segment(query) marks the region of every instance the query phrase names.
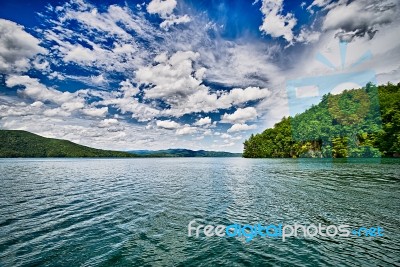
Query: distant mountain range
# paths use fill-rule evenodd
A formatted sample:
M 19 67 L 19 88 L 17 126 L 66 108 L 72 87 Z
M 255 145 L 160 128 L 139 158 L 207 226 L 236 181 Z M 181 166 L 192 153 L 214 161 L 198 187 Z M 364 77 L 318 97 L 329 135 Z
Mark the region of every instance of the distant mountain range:
M 155 151 L 145 150 L 138 150 L 125 152 L 121 151 L 101 150 L 77 144 L 70 141 L 60 139 L 46 138 L 26 131 L 14 130 L 0 130 L 0 158 L 7 158 L 24 157 L 28 158 L 51 157 L 91 157 L 118 158 L 122 157 L 126 158 L 141 157 L 240 157 L 241 153 L 234 153 L 214 151 L 206 151 L 202 150 L 196 151 L 185 149 L 172 149 Z
M 234 153 L 218 151 L 210 151 L 200 150 L 196 151 L 187 149 L 168 149 L 166 150 L 158 150 L 154 151 L 150 150 L 137 150 L 129 151 L 127 152 L 142 156 L 149 157 L 240 157 L 243 155 L 240 153 Z

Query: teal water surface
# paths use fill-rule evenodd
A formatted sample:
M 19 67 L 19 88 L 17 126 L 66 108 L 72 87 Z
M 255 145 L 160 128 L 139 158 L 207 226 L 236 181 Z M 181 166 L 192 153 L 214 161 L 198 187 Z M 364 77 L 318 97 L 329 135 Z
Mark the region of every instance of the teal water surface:
M 195 158 L 150 158 L 146 159 L 0 159 L 0 266 L 245 266 L 400 266 L 400 161 L 388 160 L 387 164 L 360 162 L 349 163 L 337 162 L 332 165 L 323 160 L 298 161 L 289 159 Z M 188 223 L 195 218 L 210 224 L 295 224 L 347 224 L 353 227 L 379 226 L 384 229 L 384 237 L 343 237 L 289 238 L 284 242 L 279 238 L 257 237 L 248 243 L 242 238 L 230 237 L 188 237 Z

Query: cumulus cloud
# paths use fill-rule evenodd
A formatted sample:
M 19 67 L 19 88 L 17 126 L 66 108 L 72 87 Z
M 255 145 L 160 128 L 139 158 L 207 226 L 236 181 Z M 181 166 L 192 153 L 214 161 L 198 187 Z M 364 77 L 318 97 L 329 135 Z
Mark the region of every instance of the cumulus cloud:
M 121 132 L 125 130 L 125 126 L 120 123 L 121 122 L 117 120 L 119 119 L 111 118 L 109 119 L 105 119 L 101 120 L 98 124 L 94 123 L 93 122 L 92 126 L 97 127 L 102 129 L 106 128 L 108 132 L 112 132 L 116 133 L 117 132 Z
M 199 54 L 191 51 L 179 51 L 171 56 L 167 62 L 161 62 L 157 65 L 140 68 L 136 73 L 136 82 L 143 84 L 152 84 L 155 85 L 145 90 L 145 96 L 148 98 L 162 98 L 168 102 L 172 103 L 179 99 L 195 92 L 201 84 L 201 76 L 197 75 L 193 75 L 193 61 L 199 57 Z M 204 72 L 201 68 L 198 71 Z M 160 61 L 159 57 L 155 60 Z
M 35 78 L 32 78 L 26 75 L 11 75 L 6 78 L 6 86 L 8 87 L 21 86 L 25 89 L 20 91 L 22 94 L 31 98 L 36 101 L 38 100 L 42 101 L 49 101 L 60 105 L 77 101 L 81 104 L 82 100 L 77 98 L 74 94 L 67 92 L 61 92 L 55 89 L 51 88 L 47 88 L 46 86 L 39 82 L 39 80 Z
M 157 14 L 163 17 L 166 17 L 172 14 L 177 4 L 176 0 L 152 0 L 147 6 L 147 11 L 151 14 Z
M 300 32 L 295 38 L 296 41 L 299 42 L 307 44 L 312 43 L 314 43 L 318 41 L 321 35 L 321 33 L 317 31 L 311 31 L 305 28 L 302 28 Z
M 133 85 L 130 79 L 123 80 L 119 84 L 120 86 L 117 91 L 105 92 L 98 92 L 94 96 L 100 100 L 93 103 L 93 104 L 103 106 L 110 106 L 116 109 L 122 114 L 131 114 L 131 117 L 141 122 L 149 121 L 156 117 L 160 115 L 161 111 L 152 104 L 141 103 L 136 95 L 140 92 L 137 87 Z
M 75 46 L 71 45 L 69 50 L 67 51 L 66 52 L 64 59 L 66 62 L 70 61 L 83 64 L 86 63 L 94 62 L 97 58 L 96 53 L 95 51 L 88 48 L 86 48 L 81 45 L 77 45 Z
M 44 72 L 48 72 L 50 69 L 50 65 L 48 61 L 43 57 L 39 55 L 40 56 L 36 56 L 34 60 L 32 62 L 33 68 L 34 68 L 40 71 Z
M 107 79 L 105 78 L 103 74 L 101 74 L 97 76 L 91 76 L 91 80 L 93 84 L 98 85 L 102 85 L 106 83 L 107 83 Z
M 196 127 L 192 127 L 187 125 L 181 128 L 176 130 L 176 134 L 179 135 L 186 135 L 193 134 L 197 132 L 197 128 Z
M 15 72 L 19 72 L 28 70 L 31 66 L 30 60 L 37 54 L 44 54 L 48 51 L 39 45 L 40 41 L 25 31 L 23 27 L 13 22 L 4 19 L 0 19 L 0 72 L 5 73 Z
M 184 135 L 193 134 L 198 132 L 198 129 L 187 124 L 183 125 L 171 120 L 156 120 L 156 126 L 161 129 L 170 130 L 176 130 L 175 133 L 177 135 Z
M 108 107 L 102 107 L 100 108 L 85 108 L 81 110 L 82 113 L 89 116 L 98 117 L 104 117 L 108 112 Z
M 129 97 L 134 96 L 139 93 L 138 87 L 137 89 L 128 78 L 124 81 L 120 82 L 119 86 L 120 85 L 121 86 L 120 89 L 124 94 L 125 95 Z
M 187 23 L 191 21 L 191 18 L 187 15 L 185 13 L 185 15 L 177 17 L 178 16 L 172 16 L 163 21 L 160 25 L 160 27 L 164 29 L 168 29 L 172 26 L 180 24 Z
M 205 118 L 200 118 L 199 120 L 194 123 L 194 125 L 199 126 L 210 125 L 212 121 L 210 117 L 203 117 Z
M 283 14 L 283 0 L 263 0 L 262 3 L 261 11 L 263 15 L 263 22 L 259 29 L 263 32 L 274 37 L 282 37 L 291 44 L 294 38 L 293 29 L 296 24 L 297 24 L 297 20 L 292 13 Z
M 238 88 L 228 91 L 212 92 L 211 89 L 203 84 L 203 78 L 206 74 L 206 68 L 197 65 L 196 61 L 201 54 L 190 51 L 178 51 L 169 57 L 164 52 L 155 57 L 155 64 L 141 68 L 137 71 L 135 80 L 137 83 L 145 86 L 144 95 L 145 99 L 161 99 L 171 107 L 160 111 L 160 115 L 166 115 L 178 117 L 187 114 L 198 112 L 211 112 L 221 109 L 225 109 L 251 101 L 263 99 L 270 95 L 270 91 L 266 88 L 250 87 L 244 89 Z
M 230 139 L 233 137 L 229 134 L 223 133 L 220 137 L 224 139 Z
M 50 116 L 70 116 L 72 112 L 79 112 L 84 115 L 96 117 L 104 117 L 108 112 L 108 107 L 96 107 L 85 102 L 85 97 L 89 91 L 80 90 L 73 93 L 67 92 L 62 92 L 56 89 L 45 86 L 38 79 L 25 75 L 10 75 L 6 77 L 5 85 L 11 88 L 17 86 L 22 87 L 18 91 L 20 95 L 30 98 L 34 102 L 33 105 L 45 108 L 43 104 L 44 102 L 48 102 L 52 105 L 56 104 L 56 108 L 49 107 L 42 111 L 43 114 Z
M 180 124 L 174 121 L 168 120 L 163 121 L 161 120 L 157 120 L 156 123 L 157 127 L 165 129 L 170 130 L 176 129 L 180 127 Z
M 254 100 L 261 99 L 268 97 L 271 93 L 267 88 L 262 89 L 258 87 L 250 87 L 243 89 L 239 88 L 235 88 L 229 91 L 229 94 L 222 94 L 219 100 L 222 102 L 232 103 L 234 105 Z
M 228 132 L 234 132 L 245 131 L 249 130 L 256 129 L 256 125 L 248 125 L 244 123 L 242 124 L 235 124 L 230 127 L 227 131 Z
M 50 117 L 67 117 L 71 115 L 71 112 L 69 112 L 60 108 L 50 108 L 43 111 L 43 115 Z
M 226 123 L 233 123 L 231 124 L 238 123 L 245 123 L 246 121 L 253 120 L 257 118 L 257 112 L 255 108 L 253 107 L 249 107 L 245 108 L 238 108 L 235 112 L 231 114 L 227 114 L 227 113 L 222 116 L 222 118 L 221 122 Z
M 379 30 L 379 26 L 392 23 L 396 18 L 397 20 L 399 14 L 398 12 L 399 4 L 390 0 L 379 1 L 371 0 L 363 0 L 359 1 L 352 1 L 348 3 L 343 3 L 333 6 L 329 11 L 324 19 L 323 25 L 323 29 L 327 31 L 330 30 L 337 30 L 336 37 L 345 42 L 351 42 L 356 37 L 362 37 L 366 36 L 370 39 L 374 38 L 375 33 Z
M 110 105 L 115 108 L 121 112 L 121 114 L 125 114 L 130 113 L 132 118 L 136 119 L 141 122 L 149 121 L 156 117 L 160 115 L 161 111 L 151 105 L 140 103 L 138 99 L 132 97 L 125 93 L 121 95 L 112 93 L 100 96 L 104 99 L 94 103 L 100 105 Z
M 147 12 L 151 14 L 156 14 L 165 20 L 160 24 L 160 28 L 167 29 L 174 25 L 176 25 L 190 22 L 191 20 L 189 16 L 188 15 L 178 16 L 173 15 L 173 12 L 177 5 L 177 4 L 176 0 L 152 0 L 147 6 Z
M 109 119 L 105 119 L 101 121 L 97 124 L 97 127 L 102 128 L 106 128 L 112 126 L 120 124 L 118 123 L 120 122 L 116 119 L 113 118 Z
M 289 12 L 284 15 L 284 5 L 283 0 L 274 1 L 270 0 L 263 0 L 262 5 L 260 9 L 263 15 L 263 24 L 259 27 L 260 31 L 273 37 L 276 38 L 282 37 L 291 45 L 296 42 L 308 44 L 309 43 L 313 43 L 318 41 L 321 33 L 313 30 L 304 26 L 301 29 L 299 33 L 295 34 L 294 29 L 297 23 L 297 20 L 294 14 Z M 307 9 L 312 12 L 312 6 L 322 6 L 325 1 L 323 0 L 315 0 Z M 304 2 L 300 4 L 303 9 L 306 3 Z

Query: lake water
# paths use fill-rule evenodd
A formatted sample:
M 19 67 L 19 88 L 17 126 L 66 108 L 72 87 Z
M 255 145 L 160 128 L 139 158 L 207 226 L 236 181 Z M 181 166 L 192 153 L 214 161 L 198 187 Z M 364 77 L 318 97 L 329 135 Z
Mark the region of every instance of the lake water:
M 332 165 L 323 160 L 310 160 L 301 162 L 289 159 L 196 158 L 150 159 L 0 159 L 0 266 L 252 266 L 400 266 L 400 160 L 389 160 L 385 164 L 363 163 L 336 163 Z M 188 237 L 188 223 L 194 219 L 203 220 L 208 224 L 295 224 L 347 224 L 353 227 L 367 227 L 378 226 L 384 229 L 384 235 L 379 237 L 352 236 L 348 237 L 316 237 L 312 238 L 292 237 L 283 242 L 281 238 L 256 237 L 248 243 L 243 237 Z

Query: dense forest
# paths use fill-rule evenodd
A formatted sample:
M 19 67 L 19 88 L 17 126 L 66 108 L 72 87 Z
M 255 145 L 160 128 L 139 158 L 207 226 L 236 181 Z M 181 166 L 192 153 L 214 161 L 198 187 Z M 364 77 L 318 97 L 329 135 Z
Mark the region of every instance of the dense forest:
M 323 96 L 319 104 L 313 106 L 304 112 L 293 117 L 284 118 L 272 128 L 266 130 L 259 134 L 253 135 L 244 142 L 244 148 L 243 157 L 254 158 L 262 158 L 289 157 L 293 158 L 302 157 L 331 157 L 335 158 L 360 157 L 400 157 L 400 82 L 396 85 L 389 83 L 385 85 L 376 86 L 368 83 L 364 88 L 347 90 L 337 95 L 328 94 Z
M 46 138 L 26 131 L 12 130 L 0 130 L 0 157 L 10 158 L 11 157 L 137 157 L 137 155 L 125 152 L 104 150 L 97 149 L 84 146 L 65 140 Z

